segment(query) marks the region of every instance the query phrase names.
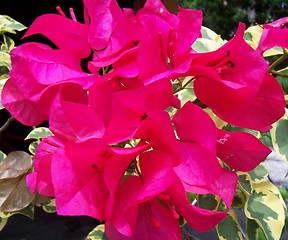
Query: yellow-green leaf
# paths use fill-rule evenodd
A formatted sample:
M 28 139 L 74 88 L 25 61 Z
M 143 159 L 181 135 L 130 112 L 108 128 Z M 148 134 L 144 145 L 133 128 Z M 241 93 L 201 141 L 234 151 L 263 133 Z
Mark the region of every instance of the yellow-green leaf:
M 33 155 L 35 155 L 36 151 L 36 147 L 37 148 L 39 144 L 37 141 L 33 141 L 35 142 L 30 143 L 28 148 L 30 153 Z
M 99 225 L 91 231 L 85 239 L 86 240 L 108 240 L 108 238 L 106 236 L 105 232 L 105 228 L 104 224 L 101 224 Z
M 270 182 L 266 181 L 265 182 L 253 183 L 253 191 L 245 205 L 244 211 L 247 218 L 255 220 L 259 225 L 263 231 L 267 239 L 267 240 L 271 240 L 280 239 L 281 233 L 284 226 L 285 220 L 285 216 L 286 206 L 280 193 L 277 187 Z
M 284 118 L 283 118 L 279 120 L 272 126 L 274 127 L 270 130 L 271 132 L 271 134 L 272 144 L 275 150 L 276 151 L 286 159 L 288 160 L 288 119 Z
M 15 34 L 17 30 L 18 31 L 21 31 L 26 29 L 27 27 L 22 24 L 11 17 L 6 15 L 0 15 L 0 34 L 6 33 L 7 32 Z
M 8 218 L 1 218 L 0 216 L 0 231 L 3 229 L 6 224 L 8 220 Z
M 55 199 L 51 199 L 48 203 L 42 205 L 43 210 L 46 212 L 51 213 L 55 213 L 56 211 L 56 206 Z
M 48 129 L 50 128 L 43 127 L 40 127 L 33 129 L 28 135 L 25 139 L 25 140 L 30 139 L 40 139 L 45 137 L 53 135 L 52 134 L 52 132 Z

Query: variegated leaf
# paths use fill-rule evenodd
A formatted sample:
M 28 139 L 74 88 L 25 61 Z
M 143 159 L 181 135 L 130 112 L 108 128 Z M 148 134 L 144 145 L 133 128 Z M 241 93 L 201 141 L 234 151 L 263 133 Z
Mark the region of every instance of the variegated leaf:
M 237 172 L 238 176 L 238 181 L 239 185 L 245 193 L 249 195 L 251 194 L 253 189 L 252 185 L 252 181 L 249 174 L 244 172 Z
M 272 143 L 275 150 L 276 151 L 287 160 L 288 160 L 288 119 L 283 118 L 279 120 L 274 124 L 272 129 L 270 130 L 271 132 Z
M 5 35 L 3 35 L 3 38 L 4 42 L 1 46 L 1 51 L 4 52 L 10 53 L 10 52 L 15 46 L 15 42 L 9 37 Z
M 236 189 L 232 204 L 232 208 L 243 208 L 246 201 L 247 196 L 246 198 L 247 193 L 243 193 L 245 192 L 241 189 L 237 188 Z
M 8 220 L 8 218 L 1 218 L 0 216 L 0 231 L 4 228 Z
M 15 34 L 17 30 L 18 31 L 21 31 L 26 29 L 27 27 L 22 24 L 11 17 L 6 15 L 0 15 L 0 34 L 6 33 L 7 32 Z
M 32 204 L 30 204 L 26 207 L 17 211 L 9 212 L 0 212 L 0 218 L 8 218 L 16 214 L 20 214 L 28 217 L 32 219 L 34 219 L 34 204 L 30 203 Z
M 258 224 L 255 220 L 247 218 L 246 221 L 246 239 L 249 240 L 256 240 L 257 238 L 257 234 L 258 236 L 257 230 L 259 229 L 259 225 Z
M 36 151 L 36 147 L 37 148 L 39 144 L 37 141 L 33 141 L 35 142 L 30 143 L 28 148 L 30 153 L 33 155 L 35 155 Z
M 243 240 L 242 234 L 241 231 L 241 227 L 238 220 L 234 210 L 232 209 L 229 211 L 230 215 L 222 220 L 216 227 L 216 229 L 218 236 L 220 240 Z
M 86 240 L 108 240 L 107 236 L 106 238 L 105 230 L 105 226 L 102 224 L 100 225 L 99 225 L 91 231 L 85 239 Z
M 48 203 L 42 205 L 43 210 L 48 213 L 55 213 L 56 211 L 56 206 L 55 199 L 51 199 Z
M 247 218 L 255 220 L 259 225 L 263 231 L 267 239 L 267 240 L 271 240 L 280 239 L 281 232 L 284 226 L 286 206 L 280 193 L 277 187 L 270 182 L 266 181 L 265 182 L 253 183 L 253 191 L 245 205 L 245 214 Z
M 260 164 L 256 167 L 256 168 L 251 171 L 248 172 L 249 175 L 252 181 L 253 182 L 258 183 L 256 182 L 261 182 L 266 179 L 267 179 L 268 173 L 268 172 L 262 163 Z
M 52 132 L 48 129 L 50 128 L 43 127 L 40 127 L 33 129 L 28 135 L 25 139 L 25 140 L 30 139 L 40 139 L 45 137 L 53 135 L 52 134 Z

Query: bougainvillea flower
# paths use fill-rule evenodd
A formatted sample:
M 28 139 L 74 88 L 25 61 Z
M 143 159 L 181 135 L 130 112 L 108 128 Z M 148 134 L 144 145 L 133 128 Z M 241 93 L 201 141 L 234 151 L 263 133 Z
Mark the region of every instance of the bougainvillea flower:
M 178 166 L 181 162 L 181 157 L 179 154 L 179 144 L 176 138 L 169 114 L 164 111 L 151 111 L 145 120 L 141 122 L 141 124 L 136 132 L 134 137 L 137 139 L 141 139 L 146 142 L 150 143 L 154 150 L 159 150 L 164 151 L 172 157 L 174 166 Z
M 112 111 L 111 118 L 105 132 L 104 138 L 110 139 L 114 139 L 119 142 L 132 138 L 142 121 L 146 119 L 150 115 L 150 111 L 159 110 L 163 111 L 174 104 L 178 99 L 173 96 L 172 87 L 171 82 L 165 81 L 159 81 L 134 90 L 126 90 L 120 91 L 116 93 L 112 96 Z
M 198 231 L 207 231 L 214 227 L 224 218 L 228 216 L 228 213 L 219 211 L 209 210 L 197 207 L 193 205 L 189 202 L 187 197 L 186 192 L 181 182 L 176 178 L 172 185 L 168 188 L 166 192 L 169 197 L 170 202 L 181 216 L 183 216 L 189 225 L 193 228 Z
M 84 101 L 80 101 L 81 97 L 77 96 L 77 102 L 72 102 L 71 99 L 66 100 L 63 91 L 62 94 L 59 94 L 53 103 L 51 109 L 52 114 L 50 114 L 49 121 L 49 128 L 54 134 L 63 139 L 77 141 L 84 141 L 90 138 L 102 138 L 105 131 L 105 127 L 103 122 L 99 115 L 95 111 L 94 109 L 86 105 Z
M 139 76 L 145 80 L 145 82 L 150 82 L 160 78 L 167 77 L 175 71 L 184 73 L 190 65 L 186 63 L 191 57 L 190 53 L 193 42 L 200 36 L 200 32 L 202 20 L 202 15 L 201 11 L 185 9 L 179 7 L 179 15 L 171 14 L 160 1 L 147 1 L 144 7 L 137 14 L 138 19 L 143 25 L 145 29 L 145 36 L 139 43 L 139 53 L 138 58 L 141 63 L 139 61 Z M 151 51 L 147 51 L 147 49 L 151 49 Z M 146 64 L 141 64 L 143 62 Z
M 68 51 L 71 55 L 74 54 L 80 58 L 85 58 L 89 56 L 91 52 L 91 48 L 88 43 L 88 26 L 62 16 L 54 14 L 45 14 L 40 16 L 33 22 L 24 35 L 23 38 L 36 34 L 42 34 L 50 40 L 59 48 Z
M 114 212 L 113 218 L 105 223 L 105 230 L 106 234 L 109 239 L 175 239 L 181 239 L 181 233 L 178 222 L 177 215 L 172 213 L 172 207 L 169 209 L 165 206 L 155 199 L 151 199 L 142 203 L 135 204 L 131 204 L 131 200 L 133 197 L 137 197 L 137 194 L 142 185 L 140 178 L 135 176 L 131 176 L 123 182 L 120 188 L 117 208 Z
M 111 214 L 109 208 L 113 207 L 117 188 L 127 168 L 138 154 L 150 147 L 146 144 L 138 147 L 119 150 L 115 147 L 111 147 L 101 139 L 91 138 L 84 141 L 77 142 L 69 141 L 65 143 L 64 147 L 58 148 L 54 153 L 51 166 L 52 180 L 54 187 L 57 213 L 61 215 L 84 215 L 94 217 L 101 221 L 107 219 Z M 107 203 L 111 204 L 107 207 Z
M 206 112 L 205 112 L 199 107 L 191 102 L 187 102 L 176 114 L 173 118 L 173 121 L 180 145 L 179 151 L 182 161 L 180 165 L 173 168 L 187 191 L 201 194 L 212 193 L 217 195 L 223 199 L 229 209 L 232 202 L 238 178 L 234 172 L 228 171 L 222 168 L 216 155 L 216 149 L 217 129 L 213 121 Z M 225 180 L 230 183 L 226 185 Z
M 240 24 L 235 37 L 219 49 L 213 52 L 209 53 L 200 54 L 194 58 L 192 62 L 190 75 L 197 77 L 194 83 L 194 88 L 196 96 L 205 104 L 211 108 L 220 118 L 236 126 L 250 128 L 262 131 L 266 131 L 271 128 L 271 124 L 279 119 L 284 113 L 284 108 L 285 104 L 283 92 L 277 80 L 272 77 L 267 75 L 268 65 L 260 54 L 254 50 L 244 41 L 243 36 L 245 26 Z M 272 94 L 268 93 L 266 90 L 267 85 L 272 86 Z M 269 105 L 263 104 L 264 96 Z M 206 66 L 198 69 L 197 65 Z
M 84 73 L 81 69 L 80 60 L 72 54 L 63 50 L 54 50 L 44 44 L 34 43 L 26 43 L 12 50 L 11 53 L 12 68 L 10 72 L 10 78 L 4 86 L 2 94 L 2 103 L 15 117 L 19 121 L 27 125 L 36 125 L 48 119 L 51 103 L 62 85 L 71 86 L 70 92 L 70 96 L 77 95 L 81 89 L 86 89 L 99 78 L 93 74 Z
M 252 170 L 262 162 L 272 151 L 266 146 L 257 138 L 251 134 L 244 132 L 226 132 L 228 131 L 218 129 L 217 139 L 217 156 L 222 160 L 229 166 L 237 170 L 247 172 Z
M 172 159 L 165 152 L 153 150 L 140 155 L 140 160 L 139 165 L 140 171 L 140 176 L 131 176 L 126 179 L 119 188 L 118 203 L 115 207 L 112 217 L 106 222 L 105 226 L 106 232 L 108 237 L 120 239 L 139 239 L 140 234 L 144 234 L 145 238 L 153 237 L 153 239 L 162 239 L 168 235 L 174 239 L 181 239 L 179 224 L 178 223 L 179 213 L 186 216 L 190 225 L 197 230 L 202 231 L 208 230 L 214 226 L 222 219 L 227 216 L 227 213 L 207 210 L 196 207 L 190 204 L 188 200 L 183 186 L 173 171 Z M 162 204 L 155 204 L 159 202 Z M 145 234 L 143 231 L 145 228 Z
M 265 51 L 277 46 L 277 47 L 288 48 L 288 17 L 284 17 L 270 23 L 263 24 L 263 31 L 257 49 L 261 54 Z
M 199 107 L 189 101 L 176 113 L 172 120 L 174 124 L 177 135 L 180 141 L 181 148 L 180 153 L 182 156 L 182 164 L 175 168 L 181 180 L 191 185 L 204 185 L 212 182 L 219 177 L 221 171 L 221 167 L 215 153 L 217 130 L 213 120 Z
M 104 219 L 106 202 L 109 192 L 104 182 L 103 173 L 103 169 L 108 158 L 113 155 L 107 144 L 98 139 L 92 139 L 79 143 L 69 142 L 65 144 L 64 148 L 58 148 L 54 153 L 51 165 L 52 179 L 54 187 L 57 213 L 61 215 L 84 215 L 93 217 L 102 220 Z
M 85 0 L 84 2 L 86 10 L 86 16 L 89 27 L 88 41 L 95 52 L 93 56 L 93 60 L 90 64 L 89 70 L 93 72 L 98 69 L 96 68 L 107 66 L 116 62 L 120 59 L 124 62 L 123 58 L 129 59 L 132 52 L 134 54 L 138 43 L 143 33 L 141 24 L 136 20 L 132 9 L 120 8 L 116 0 L 104 1 L 97 1 Z
M 32 193 L 38 192 L 43 195 L 48 196 L 54 197 L 54 187 L 52 182 L 51 169 L 51 164 L 54 153 L 57 149 L 59 147 L 63 146 L 64 143 L 59 139 L 52 136 L 48 136 L 50 137 L 43 138 L 36 150 L 34 161 L 34 171 L 26 176 L 26 181 Z

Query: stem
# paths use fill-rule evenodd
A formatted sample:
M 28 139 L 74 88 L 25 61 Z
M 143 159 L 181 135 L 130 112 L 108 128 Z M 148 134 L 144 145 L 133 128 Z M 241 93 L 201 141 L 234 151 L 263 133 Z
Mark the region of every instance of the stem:
M 11 123 L 12 122 L 16 119 L 14 117 L 10 117 L 7 121 L 0 129 L 0 134 L 6 130 L 9 126 Z
M 188 80 L 185 84 L 181 86 L 172 93 L 175 94 L 180 91 L 186 88 L 189 84 L 195 80 L 195 78 L 192 78 Z
M 279 72 L 273 69 L 271 70 L 270 71 L 270 72 L 276 75 L 288 77 L 288 73 Z
M 274 73 L 272 72 L 276 70 L 273 70 L 281 63 L 288 58 L 288 53 L 286 49 L 283 49 L 283 55 L 277 59 L 274 63 L 272 63 L 268 70 L 270 73 Z

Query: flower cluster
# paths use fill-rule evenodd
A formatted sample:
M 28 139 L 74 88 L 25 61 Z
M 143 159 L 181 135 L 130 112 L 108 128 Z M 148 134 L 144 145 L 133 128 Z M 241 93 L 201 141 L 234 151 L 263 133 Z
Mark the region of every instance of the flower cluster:
M 104 221 L 107 237 L 113 239 L 181 239 L 179 217 L 183 217 L 197 231 L 209 230 L 227 216 L 227 212 L 204 209 L 190 203 L 187 193 L 200 194 L 215 194 L 223 200 L 228 210 L 231 206 L 238 179 L 236 171 L 250 171 L 260 164 L 271 151 L 254 136 L 245 132 L 229 132 L 218 128 L 205 109 L 210 108 L 218 117 L 232 125 L 266 132 L 284 114 L 285 104 L 283 90 L 276 80 L 268 71 L 269 66 L 262 55 L 265 50 L 282 43 L 273 37 L 276 30 L 287 37 L 286 23 L 266 25 L 263 37 L 257 49 L 253 49 L 244 40 L 245 25 L 240 23 L 235 36 L 214 52 L 199 53 L 190 46 L 201 36 L 202 11 L 180 8 L 177 15 L 169 12 L 160 0 L 148 0 L 143 8 L 136 13 L 129 9 L 121 9 L 115 0 L 104 1 L 84 0 L 85 23 L 79 23 L 71 9 L 71 20 L 58 8 L 60 14 L 46 14 L 37 18 L 23 37 L 41 34 L 53 42 L 54 48 L 43 43 L 30 42 L 20 45 L 11 52 L 12 70 L 2 92 L 2 104 L 17 120 L 26 125 L 35 126 L 46 120 L 53 135 L 42 139 L 36 151 L 33 172 L 26 177 L 31 191 L 55 198 L 58 215 L 85 215 Z M 188 87 L 194 90 L 197 101 L 185 101 L 177 96 Z

